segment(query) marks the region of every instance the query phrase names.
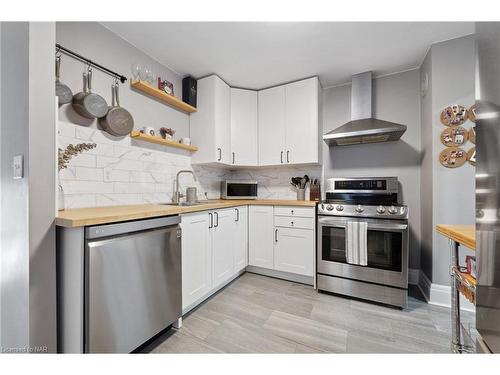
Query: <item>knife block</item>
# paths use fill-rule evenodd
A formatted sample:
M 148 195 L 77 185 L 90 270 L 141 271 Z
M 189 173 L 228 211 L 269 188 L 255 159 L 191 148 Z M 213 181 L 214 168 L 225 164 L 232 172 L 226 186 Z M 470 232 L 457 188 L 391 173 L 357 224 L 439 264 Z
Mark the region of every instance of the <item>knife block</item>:
M 310 186 L 309 199 L 312 201 L 320 201 L 321 199 L 321 192 L 320 185 L 319 183 L 317 184 L 311 184 Z

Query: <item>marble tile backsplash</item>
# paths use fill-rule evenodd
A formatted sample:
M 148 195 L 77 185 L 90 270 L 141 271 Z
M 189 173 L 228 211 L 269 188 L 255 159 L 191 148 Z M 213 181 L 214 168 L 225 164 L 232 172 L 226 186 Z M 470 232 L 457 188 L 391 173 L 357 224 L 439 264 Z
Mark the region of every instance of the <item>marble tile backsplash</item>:
M 85 142 L 93 142 L 97 144 L 96 148 L 78 155 L 71 160 L 67 168 L 59 172 L 59 181 L 63 191 L 65 208 L 74 208 L 149 203 L 163 203 L 172 201 L 176 173 L 183 169 L 193 171 L 197 178 L 196 182 L 189 174 L 182 175 L 180 181 L 181 191 L 190 186 L 197 186 L 199 200 L 205 198 L 205 191 L 210 199 L 220 197 L 220 181 L 224 179 L 244 179 L 257 180 L 259 184 L 259 198 L 296 199 L 296 194 L 289 182 L 291 176 L 307 175 L 321 177 L 321 167 L 284 167 L 231 171 L 227 169 L 204 166 L 192 166 L 190 154 L 186 151 L 168 148 L 135 140 L 129 137 L 114 137 L 100 130 L 66 122 L 58 122 L 58 143 L 60 148 L 64 148 L 69 144 L 75 144 Z

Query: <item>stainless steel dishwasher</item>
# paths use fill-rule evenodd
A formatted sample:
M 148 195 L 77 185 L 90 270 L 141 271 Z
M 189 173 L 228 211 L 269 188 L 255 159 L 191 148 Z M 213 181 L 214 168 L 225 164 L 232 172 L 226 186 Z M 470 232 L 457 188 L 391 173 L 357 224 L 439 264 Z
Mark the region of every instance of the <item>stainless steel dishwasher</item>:
M 106 225 L 93 226 L 85 228 L 85 243 L 84 336 L 85 353 L 127 353 L 132 351 L 181 317 L 182 304 L 181 275 L 181 240 L 180 217 L 176 216 Z

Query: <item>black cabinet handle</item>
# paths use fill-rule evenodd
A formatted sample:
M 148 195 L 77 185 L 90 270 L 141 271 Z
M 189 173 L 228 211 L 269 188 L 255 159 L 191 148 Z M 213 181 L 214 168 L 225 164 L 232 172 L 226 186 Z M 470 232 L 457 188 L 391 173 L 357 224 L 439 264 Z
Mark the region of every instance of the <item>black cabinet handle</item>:
M 282 164 L 283 164 L 283 151 L 281 151 L 280 159 Z
M 278 229 L 275 229 L 275 242 L 278 242 Z
M 235 209 L 236 213 L 236 220 L 234 221 L 238 222 L 240 218 L 239 211 L 239 209 Z
M 287 158 L 286 156 L 287 160 L 287 163 L 289 163 L 289 155 L 290 151 L 288 149 L 287 152 Z
M 218 161 L 221 161 L 222 157 L 222 155 L 221 150 L 222 152 L 221 148 L 217 148 L 219 154 L 218 159 Z
M 214 213 L 216 220 L 214 226 L 214 227 L 218 227 L 219 223 L 218 212 L 214 212 Z
M 294 210 L 291 210 L 291 214 L 294 215 Z
M 232 152 L 232 164 L 235 164 L 235 152 Z
M 209 213 L 209 229 L 213 228 L 213 214 L 211 213 Z

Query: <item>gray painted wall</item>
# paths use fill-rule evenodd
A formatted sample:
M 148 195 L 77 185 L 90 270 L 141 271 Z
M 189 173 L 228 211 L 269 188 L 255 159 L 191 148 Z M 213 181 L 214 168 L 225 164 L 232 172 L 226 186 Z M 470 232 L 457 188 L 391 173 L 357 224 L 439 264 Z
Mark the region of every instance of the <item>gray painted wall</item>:
M 421 136 L 422 156 L 421 173 L 420 190 L 421 212 L 421 233 L 422 237 L 421 244 L 421 268 L 428 278 L 432 279 L 432 252 L 434 229 L 432 225 L 433 221 L 433 170 L 434 162 L 432 120 L 432 71 L 431 67 L 432 61 L 432 50 L 429 51 L 421 67 L 421 81 L 427 77 L 428 85 L 427 90 L 423 90 L 423 95 L 421 101 Z
M 1 307 L 1 342 L 3 350 L 26 351 L 39 347 L 50 352 L 56 351 L 56 306 L 54 209 L 55 205 L 55 151 L 54 57 L 55 23 L 34 23 L 21 22 L 1 24 L 1 50 L 10 52 L 2 54 L 1 119 L 1 209 L 1 256 L 2 264 L 0 290 L 2 302 Z M 12 160 L 15 155 L 24 155 L 24 179 L 13 180 Z
M 29 26 L 29 160 L 30 175 L 29 180 L 29 297 L 30 302 L 29 315 L 30 328 L 29 332 L 30 342 L 30 347 L 46 347 L 49 352 L 56 352 L 56 269 L 55 246 L 55 178 L 56 172 L 55 143 L 56 139 L 55 128 L 55 82 L 54 62 L 55 22 L 32 22 Z
M 149 66 L 156 74 L 160 75 L 174 84 L 174 92 L 177 97 L 182 97 L 182 77 L 175 72 L 162 65 L 98 23 L 94 22 L 57 22 L 56 27 L 56 38 L 58 43 L 95 61 L 106 67 L 130 78 L 132 74 L 131 66 L 135 63 Z M 136 129 L 140 129 L 144 126 L 150 126 L 156 129 L 165 126 L 176 130 L 175 138 L 189 136 L 189 116 L 184 113 L 131 89 L 128 81 L 120 87 L 120 104 L 133 114 Z M 76 93 L 82 91 L 82 74 L 85 69 L 85 65 L 63 54 L 61 68 L 61 81 L 66 84 Z M 94 70 L 93 91 L 100 94 L 110 103 L 112 78 L 101 71 Z M 70 105 L 64 105 L 59 112 L 59 120 L 66 121 L 92 127 L 99 127 L 97 120 L 90 120 L 82 117 L 75 113 Z
M 28 182 L 30 170 L 27 162 L 29 155 L 28 141 L 29 133 L 29 66 L 28 62 L 29 50 L 29 23 L 5 23 L 1 24 L 1 47 L 3 52 L 1 65 L 2 75 L 1 97 L 2 101 L 1 126 L 1 160 L 0 171 L 2 190 L 1 200 L 2 204 L 1 248 L 2 256 L 1 303 L 2 348 L 26 348 L 29 344 L 29 280 L 28 265 L 29 261 L 28 242 L 29 235 L 28 226 Z M 25 179 L 12 180 L 12 157 L 21 154 L 25 159 Z
M 410 242 L 410 268 L 420 268 L 420 168 L 421 155 L 420 136 L 420 109 L 419 70 L 413 70 L 373 80 L 373 113 L 375 117 L 386 120 L 407 125 L 408 129 L 399 142 L 337 147 L 329 147 L 323 142 L 324 178 L 351 176 L 397 176 L 401 184 L 402 200 L 409 208 Z M 351 86 L 347 85 L 323 90 L 323 133 L 330 131 L 350 120 Z
M 438 159 L 439 153 L 445 148 L 440 142 L 439 137 L 444 127 L 440 122 L 439 117 L 441 110 L 449 105 L 457 103 L 470 107 L 475 101 L 475 55 L 474 36 L 469 36 L 432 45 L 432 117 L 433 178 L 433 227 L 438 223 L 455 224 L 475 224 L 475 169 L 467 163 L 459 168 L 451 169 L 441 166 Z M 433 230 L 432 283 L 449 285 L 449 250 L 447 240 Z M 462 148 L 466 151 L 474 145 L 469 142 Z M 473 124 L 468 120 L 463 126 L 470 128 Z M 462 251 L 463 256 L 469 252 Z

